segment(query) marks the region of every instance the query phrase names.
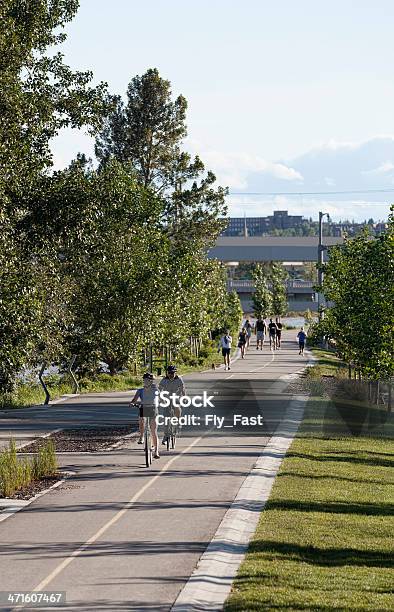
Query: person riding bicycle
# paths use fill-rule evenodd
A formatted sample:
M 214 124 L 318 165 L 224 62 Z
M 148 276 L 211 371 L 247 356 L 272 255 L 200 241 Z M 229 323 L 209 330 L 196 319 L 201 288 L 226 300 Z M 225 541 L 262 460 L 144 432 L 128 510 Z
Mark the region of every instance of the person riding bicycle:
M 155 384 L 153 374 L 146 372 L 143 376 L 143 387 L 138 389 L 137 390 L 130 404 L 135 404 L 139 401 L 139 429 L 140 437 L 137 444 L 143 444 L 144 428 L 144 418 L 148 417 L 148 422 L 150 427 L 154 449 L 154 458 L 160 458 L 158 447 L 157 427 L 156 418 L 158 414 L 158 410 L 155 404 L 155 400 L 158 389 L 157 385 Z
M 182 378 L 177 375 L 177 369 L 175 365 L 168 365 L 166 372 L 166 375 L 161 381 L 159 385 L 159 390 L 168 392 L 169 395 L 174 394 L 178 399 L 186 394 L 184 382 Z M 168 408 L 165 408 L 165 416 L 170 416 L 172 409 L 174 414 L 178 419 L 181 417 L 182 413 L 181 407 L 172 403 Z M 165 445 L 167 441 L 168 433 L 168 425 L 165 425 L 164 434 L 162 444 Z

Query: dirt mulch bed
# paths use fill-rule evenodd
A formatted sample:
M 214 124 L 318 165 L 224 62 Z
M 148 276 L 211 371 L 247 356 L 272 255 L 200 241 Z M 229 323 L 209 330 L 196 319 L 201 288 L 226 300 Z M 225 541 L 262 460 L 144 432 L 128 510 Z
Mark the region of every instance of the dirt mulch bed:
M 67 429 L 53 434 L 46 438 L 41 438 L 22 448 L 17 452 L 24 453 L 33 453 L 38 451 L 49 439 L 53 441 L 57 452 L 94 452 L 107 449 L 126 435 L 137 431 L 137 424 L 115 427 L 99 427 L 89 428 Z
M 36 495 L 49 488 L 57 482 L 65 477 L 65 475 L 61 473 L 57 473 L 55 474 L 32 482 L 24 488 L 17 491 L 10 497 L 6 499 L 28 500 Z M 2 508 L 0 500 L 0 511 Z

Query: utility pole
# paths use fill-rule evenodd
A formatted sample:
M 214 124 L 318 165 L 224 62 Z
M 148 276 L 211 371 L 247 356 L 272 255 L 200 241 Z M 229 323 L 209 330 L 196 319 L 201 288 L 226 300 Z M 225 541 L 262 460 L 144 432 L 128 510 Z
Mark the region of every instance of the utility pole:
M 330 220 L 329 214 L 319 211 L 319 232 L 318 255 L 318 263 L 319 267 L 318 272 L 318 283 L 320 288 L 323 282 L 324 274 L 321 268 L 324 262 L 324 251 L 327 247 L 323 245 L 323 220 L 324 216 L 327 216 L 327 220 Z M 324 317 L 324 299 L 322 294 L 319 290 L 318 295 L 318 309 L 319 323 Z

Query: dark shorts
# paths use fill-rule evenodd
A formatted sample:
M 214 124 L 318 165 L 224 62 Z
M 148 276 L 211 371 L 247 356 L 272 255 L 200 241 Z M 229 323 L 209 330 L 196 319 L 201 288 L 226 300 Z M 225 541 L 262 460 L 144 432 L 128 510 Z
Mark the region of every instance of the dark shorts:
M 241 347 L 246 345 L 246 342 L 245 341 L 241 341 L 238 343 L 238 347 L 241 348 Z
M 144 408 L 141 404 L 139 407 L 139 417 L 142 418 L 146 417 L 153 418 L 157 416 L 158 415 L 158 411 L 156 407 L 152 406 L 148 406 Z
M 223 358 L 225 356 L 231 355 L 230 354 L 231 349 L 229 348 L 222 348 L 222 354 Z
M 305 347 L 305 343 L 304 341 L 300 342 L 302 341 L 299 342 L 299 347 L 300 349 L 304 349 Z
M 282 331 L 280 330 L 279 329 L 276 333 L 277 336 L 280 340 L 281 336 Z

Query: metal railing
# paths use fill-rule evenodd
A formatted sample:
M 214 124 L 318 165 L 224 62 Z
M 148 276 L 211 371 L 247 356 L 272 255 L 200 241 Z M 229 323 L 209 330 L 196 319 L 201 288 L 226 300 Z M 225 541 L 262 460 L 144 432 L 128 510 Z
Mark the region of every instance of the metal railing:
M 254 289 L 254 284 L 252 280 L 234 280 L 230 279 L 228 282 L 228 288 L 236 290 L 239 289 Z M 312 281 L 308 281 L 288 280 L 286 283 L 286 289 L 304 289 L 311 288 L 315 285 Z M 270 283 L 268 283 L 268 287 L 271 287 Z

